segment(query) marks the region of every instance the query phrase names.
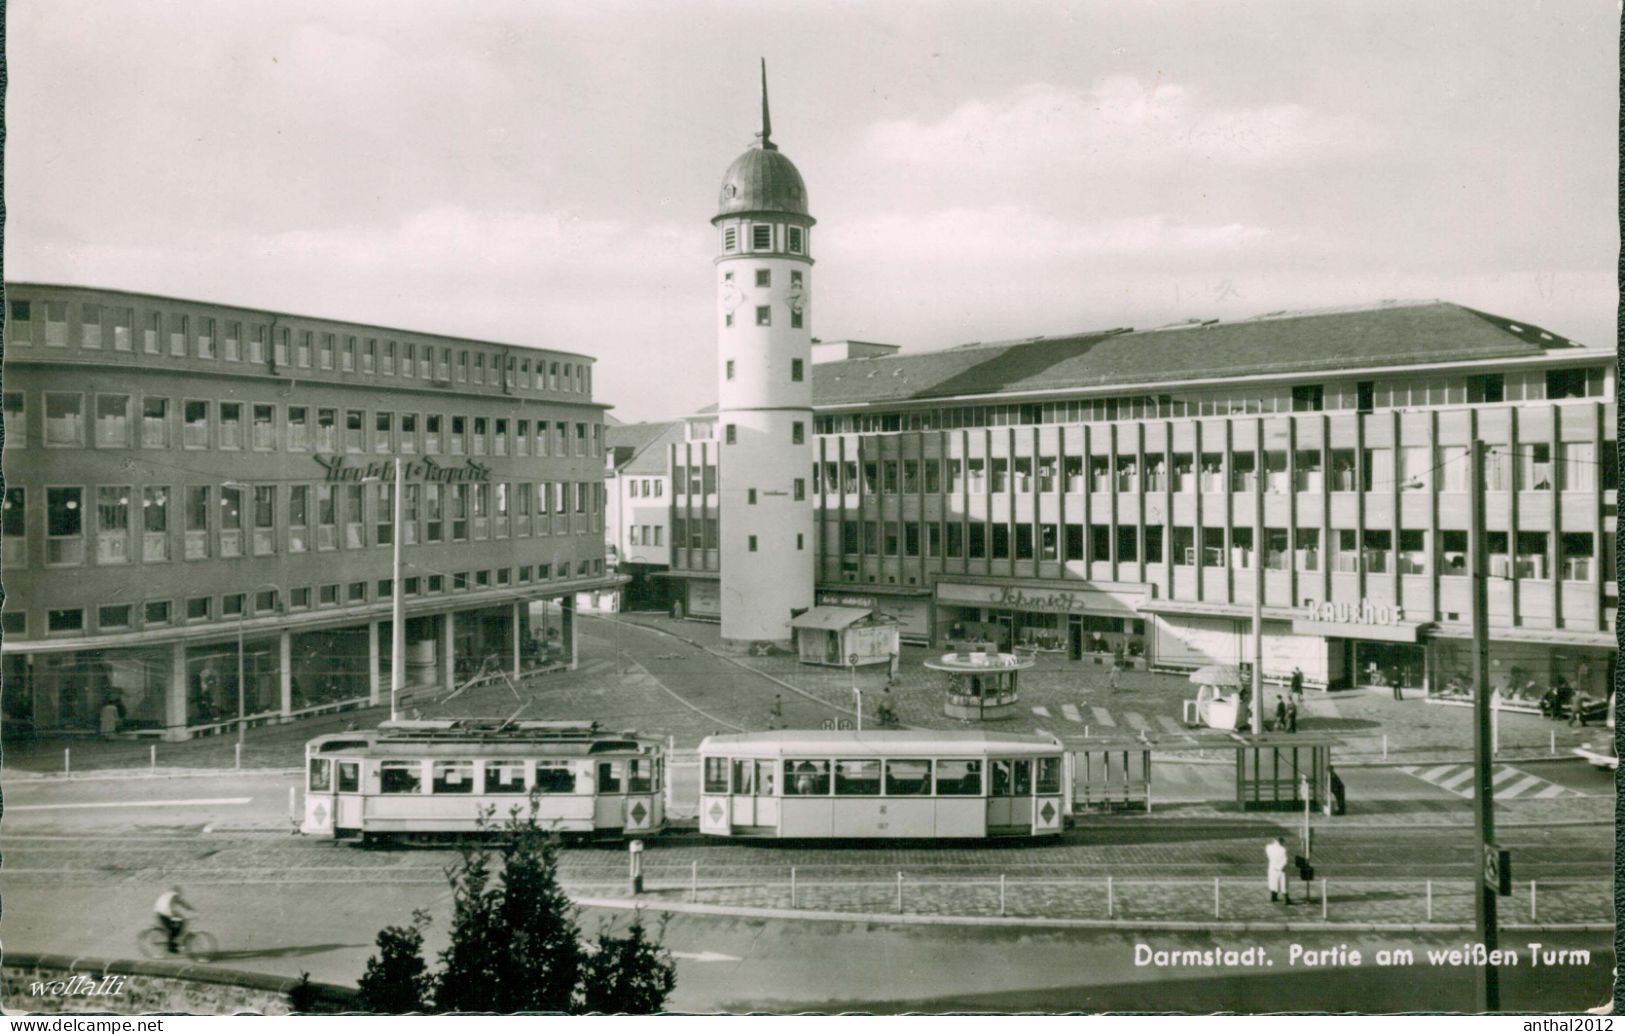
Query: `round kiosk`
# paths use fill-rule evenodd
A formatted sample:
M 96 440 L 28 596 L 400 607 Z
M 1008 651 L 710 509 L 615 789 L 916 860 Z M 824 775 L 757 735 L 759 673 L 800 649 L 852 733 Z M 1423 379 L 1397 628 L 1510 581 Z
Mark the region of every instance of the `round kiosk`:
M 924 662 L 925 667 L 949 674 L 945 710 L 947 716 L 964 720 L 1006 719 L 1014 710 L 1018 702 L 1018 673 L 1034 665 L 1035 658 L 997 652 L 993 644 L 984 644 L 987 648 L 965 647 Z

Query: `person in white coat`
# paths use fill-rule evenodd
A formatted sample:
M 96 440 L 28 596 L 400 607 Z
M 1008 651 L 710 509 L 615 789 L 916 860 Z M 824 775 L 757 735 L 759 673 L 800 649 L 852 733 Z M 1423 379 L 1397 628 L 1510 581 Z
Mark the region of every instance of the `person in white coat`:
M 1284 898 L 1286 904 L 1291 904 L 1286 871 L 1289 855 L 1282 839 L 1278 837 L 1270 841 L 1265 848 L 1267 864 L 1267 879 L 1271 902 Z

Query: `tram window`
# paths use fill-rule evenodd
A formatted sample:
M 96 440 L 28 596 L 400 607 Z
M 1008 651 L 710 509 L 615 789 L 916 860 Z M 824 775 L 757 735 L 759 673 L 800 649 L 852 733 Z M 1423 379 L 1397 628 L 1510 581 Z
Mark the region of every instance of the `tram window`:
M 755 791 L 755 762 L 748 760 L 734 760 L 732 766 L 732 780 L 733 792 L 742 795 L 753 795 Z
M 840 760 L 835 763 L 835 793 L 843 796 L 860 795 L 864 796 L 879 795 L 881 790 L 881 764 L 879 760 L 861 759 L 863 760 Z
M 885 794 L 890 795 L 931 795 L 931 761 L 922 759 L 920 760 L 886 760 Z
M 600 794 L 611 793 L 618 793 L 622 792 L 621 766 L 619 762 L 598 762 L 597 771 L 597 789 Z
M 728 758 L 706 757 L 704 761 L 704 769 L 703 792 L 713 794 L 725 794 L 729 792 L 728 771 Z
M 1011 796 L 1012 790 L 1012 761 L 1004 759 L 994 759 L 991 763 L 991 777 L 990 796 L 997 797 Z
M 337 788 L 339 792 L 344 793 L 358 792 L 360 788 L 360 763 L 353 761 L 339 761 L 337 765 Z
M 969 760 L 959 759 L 937 759 L 935 767 L 936 773 L 936 793 L 940 796 L 979 796 L 983 793 L 982 761 L 978 759 Z
M 322 758 L 314 758 L 310 760 L 309 775 L 309 792 L 328 792 L 331 788 L 331 760 Z
M 1019 759 L 1014 762 L 1014 793 L 1017 797 L 1030 794 L 1032 790 L 1031 780 L 1032 770 L 1032 762 L 1028 759 Z
M 828 760 L 786 760 L 784 764 L 785 776 L 783 793 L 787 796 L 802 796 L 827 795 L 830 789 L 829 764 Z
M 524 762 L 487 762 L 484 767 L 484 791 L 488 794 L 524 793 Z
M 637 793 L 653 792 L 653 769 L 652 762 L 647 759 L 634 758 L 628 760 L 627 784 L 628 792 Z
M 380 779 L 380 792 L 384 794 L 415 794 L 421 791 L 421 764 L 415 761 L 381 761 L 379 765 Z
M 433 765 L 432 792 L 436 794 L 468 794 L 473 792 L 473 761 L 435 761 Z
M 1037 758 L 1037 767 L 1036 786 L 1038 794 L 1056 794 L 1061 792 L 1061 759 L 1056 757 Z
M 575 779 L 568 762 L 558 761 L 538 761 L 535 767 L 535 789 L 537 793 L 548 794 L 565 794 L 574 792 Z
M 756 792 L 758 796 L 769 797 L 774 795 L 776 768 L 775 762 L 769 761 L 757 761 L 756 766 L 757 787 Z

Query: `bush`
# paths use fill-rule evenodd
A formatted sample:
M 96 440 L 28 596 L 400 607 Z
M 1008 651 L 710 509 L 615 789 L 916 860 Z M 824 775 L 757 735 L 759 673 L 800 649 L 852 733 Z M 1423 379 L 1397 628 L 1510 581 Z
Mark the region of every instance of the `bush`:
M 423 928 L 430 921 L 426 911 L 414 911 L 412 925 L 385 927 L 377 936 L 378 954 L 369 958 L 365 972 L 358 982 L 359 1004 L 364 1011 L 389 1014 L 401 1014 L 427 1011 L 427 1004 L 434 981 L 422 957 Z
M 595 1013 L 651 1014 L 659 1012 L 675 985 L 675 964 L 669 952 L 656 940 L 649 940 L 640 916 L 635 916 L 625 936 L 616 937 L 605 930 L 601 931 L 594 951 L 585 960 L 581 983 L 583 1011 Z

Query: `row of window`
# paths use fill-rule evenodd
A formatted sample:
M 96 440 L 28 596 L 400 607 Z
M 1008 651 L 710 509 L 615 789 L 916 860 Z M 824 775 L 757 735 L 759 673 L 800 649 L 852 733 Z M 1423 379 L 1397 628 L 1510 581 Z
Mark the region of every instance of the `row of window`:
M 591 367 L 586 363 L 525 358 L 512 354 L 329 333 L 247 323 L 225 320 L 174 313 L 143 312 L 137 329 L 132 308 L 87 302 L 77 304 L 77 335 L 70 335 L 70 304 L 64 301 L 14 300 L 10 303 L 7 344 L 66 348 L 74 342 L 82 349 L 134 353 L 138 338 L 143 354 L 230 362 L 265 363 L 269 354 L 276 366 L 441 381 L 591 394 Z
M 1260 481 L 1255 452 L 1173 453 L 1171 472 L 1164 455 L 1120 454 L 1114 462 L 1107 455 L 986 457 L 915 460 L 824 461 L 814 466 L 815 492 L 853 495 L 936 493 L 1055 493 L 1165 491 L 1192 493 L 1252 492 Z M 1466 446 L 1406 446 L 1399 448 L 1304 450 L 1263 452 L 1262 482 L 1265 493 L 1312 492 L 1427 491 L 1437 482 L 1441 492 L 1466 492 L 1471 466 Z M 1485 480 L 1489 491 L 1552 489 L 1587 492 L 1595 487 L 1600 470 L 1605 490 L 1617 488 L 1617 458 L 1612 449 L 1599 450 L 1594 442 L 1560 442 L 1555 453 L 1550 442 L 1523 442 L 1514 450 L 1503 447 L 1486 449 Z
M 1029 524 L 844 521 L 840 529 L 840 551 L 848 556 L 911 557 L 966 559 L 1172 563 L 1178 566 L 1251 568 L 1255 561 L 1254 528 L 1232 527 L 1227 543 L 1224 527 L 1202 527 L 1199 550 L 1194 527 L 1173 527 L 1170 553 L 1162 525 L 1154 524 L 1138 525 Z M 1390 529 L 1332 529 L 1330 566 L 1333 572 L 1423 574 L 1430 572 L 1428 531 L 1400 530 L 1397 543 Z M 1487 533 L 1488 575 L 1493 578 L 1548 579 L 1552 533 L 1523 531 L 1512 541 L 1506 531 Z M 1264 568 L 1272 570 L 1320 571 L 1322 545 L 1320 528 L 1264 529 Z M 1562 580 L 1585 581 L 1592 577 L 1595 554 L 1594 535 L 1588 533 L 1561 533 L 1557 539 Z M 1466 530 L 1440 530 L 1437 549 L 1441 575 L 1466 575 L 1468 542 Z
M 753 760 L 708 757 L 704 759 L 702 793 L 760 796 L 775 796 L 776 777 L 782 772 L 782 796 L 860 796 L 906 796 L 1004 797 L 1061 793 L 1062 758 L 999 759 L 967 759 L 897 758 Z
M 800 421 L 795 421 L 791 424 L 790 443 L 796 445 L 805 444 L 805 424 Z M 737 444 L 738 438 L 737 425 L 730 423 L 724 425 L 724 443 L 728 445 Z
M 1182 392 L 1044 402 L 937 407 L 824 415 L 816 419 L 819 434 L 892 432 L 907 430 L 935 430 L 1217 416 L 1259 415 L 1327 411 L 1363 413 L 1461 405 L 1606 397 L 1606 378 L 1602 367 L 1576 367 L 1541 371 L 1449 377 L 1361 381 L 1329 385 L 1201 389 Z M 855 378 L 860 367 L 841 377 Z
M 228 484 L 185 486 L 179 500 L 182 559 L 230 558 L 392 545 L 394 540 L 394 485 L 390 483 L 348 484 Z M 0 508 L 0 540 L 4 566 L 18 568 L 28 564 L 28 528 L 44 518 L 46 566 L 78 566 L 87 562 L 87 535 L 96 566 L 173 560 L 174 492 L 170 486 L 53 486 L 35 490 L 35 507 L 43 493 L 43 513 L 30 513 L 28 488 L 9 484 Z M 405 484 L 402 499 L 403 544 L 457 542 L 570 533 L 568 513 L 587 516 L 592 530 L 601 530 L 603 485 L 592 482 Z
M 564 760 L 440 760 L 427 762 L 415 760 L 383 760 L 378 762 L 379 792 L 383 794 L 434 794 L 589 794 L 652 793 L 660 790 L 658 768 L 651 758 L 596 761 L 590 774 L 583 772 L 578 780 L 576 763 Z M 329 771 L 329 759 L 310 759 L 308 788 L 313 792 L 360 792 L 360 761 L 336 760 L 336 771 Z
M 804 382 L 804 361 L 793 357 L 790 361 L 790 381 L 795 382 Z M 729 359 L 725 361 L 724 368 L 725 379 L 731 381 L 735 379 L 736 369 L 735 360 Z
M 715 550 L 719 547 L 720 526 L 718 518 L 712 517 L 687 518 L 680 516 L 673 518 L 672 546 L 680 548 Z M 749 552 L 759 552 L 759 540 L 757 535 L 748 535 L 747 548 Z M 805 534 L 796 533 L 794 550 L 802 552 L 805 548 Z
M 634 524 L 629 526 L 627 542 L 629 546 L 663 546 L 663 525 Z
M 389 411 L 189 399 L 179 402 L 179 445 L 185 449 L 340 452 L 517 456 L 599 456 L 602 452 L 602 424 L 571 422 Z M 176 444 L 175 409 L 169 397 L 43 391 L 44 445 L 50 448 L 131 448 L 170 449 Z M 24 447 L 28 442 L 28 397 L 22 392 L 3 393 L 6 448 Z
M 217 620 L 238 620 L 251 614 L 261 616 L 331 607 L 363 605 L 369 602 L 368 581 L 291 588 L 285 602 L 278 589 L 259 588 L 253 594 L 229 593 L 216 596 L 192 596 L 181 601 L 149 600 L 139 604 L 117 603 L 94 607 L 95 632 L 111 633 Z M 409 598 L 453 592 L 473 591 L 603 574 L 601 557 L 567 562 L 402 578 L 403 595 Z M 47 609 L 45 632 L 51 636 L 91 633 L 85 608 Z M 28 635 L 27 612 L 8 610 L 1 617 L 4 635 Z M 381 578 L 373 584 L 372 602 L 392 599 L 393 581 Z
M 657 478 L 652 479 L 648 478 L 639 479 L 635 478 L 630 478 L 626 481 L 628 496 L 632 498 L 658 498 L 663 497 L 663 481 Z
M 724 253 L 782 251 L 797 255 L 806 253 L 809 231 L 804 227 L 792 225 L 760 223 L 725 224 L 721 230 L 721 248 Z

